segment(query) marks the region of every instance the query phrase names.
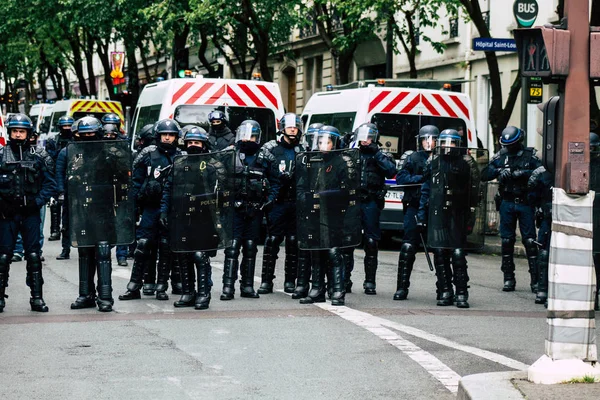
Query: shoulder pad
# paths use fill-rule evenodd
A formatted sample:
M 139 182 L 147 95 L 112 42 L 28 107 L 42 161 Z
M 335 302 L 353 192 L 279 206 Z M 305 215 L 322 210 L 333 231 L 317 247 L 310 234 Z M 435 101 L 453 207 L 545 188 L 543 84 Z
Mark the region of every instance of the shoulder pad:
M 133 163 L 133 164 L 134 169 L 137 165 L 139 163 L 150 153 L 156 150 L 158 146 L 154 145 L 150 145 L 150 146 L 145 147 L 136 157 Z
M 272 153 L 272 149 L 273 149 L 277 146 L 277 142 L 274 140 L 272 140 L 266 143 L 261 147 L 257 156 L 257 160 L 262 163 L 264 161 L 272 162 L 275 160 L 275 156 Z
M 533 170 L 533 171 L 528 181 L 528 188 L 531 189 L 535 188 L 540 180 L 541 180 L 542 176 L 546 171 L 546 170 L 543 165 Z
M 402 169 L 404 166 L 409 157 L 415 152 L 411 150 L 407 150 L 409 151 L 404 152 L 401 157 L 398 164 L 398 169 Z
M 394 160 L 393 155 L 391 153 L 382 151 L 380 150 L 379 152 L 385 157 L 391 160 Z

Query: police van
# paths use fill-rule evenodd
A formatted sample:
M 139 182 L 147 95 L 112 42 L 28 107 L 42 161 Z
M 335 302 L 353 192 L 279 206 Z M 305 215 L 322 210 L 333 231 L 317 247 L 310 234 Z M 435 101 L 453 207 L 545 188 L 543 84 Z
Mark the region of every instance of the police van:
M 352 132 L 361 124 L 367 122 L 375 123 L 379 130 L 382 150 L 391 153 L 399 166 L 399 159 L 406 150 L 418 150 L 416 137 L 420 128 L 425 125 L 435 125 L 441 130 L 451 128 L 463 135 L 463 145 L 473 148 L 477 147 L 476 129 L 471 101 L 467 94 L 442 89 L 463 81 L 404 80 L 357 81 L 348 85 L 328 86 L 326 91 L 316 93 L 311 96 L 303 111 L 302 118 L 305 126 L 314 123 L 321 123 L 335 126 L 343 134 Z M 385 207 L 381 215 L 381 229 L 387 231 L 399 231 L 403 229 L 402 201 L 404 193 L 400 188 L 394 188 L 395 179 L 387 179 L 388 191 L 386 195 Z
M 70 116 L 76 120 L 86 116 L 93 116 L 100 119 L 105 115 L 111 113 L 118 115 L 122 122 L 121 130 L 124 128 L 124 116 L 122 106 L 120 102 L 116 101 L 89 99 L 73 99 L 69 100 L 62 100 L 55 103 L 52 111 L 52 115 L 50 121 L 48 137 L 51 138 L 60 132 L 57 123 L 59 118 L 65 115 Z
M 29 111 L 29 116 L 33 124 L 35 130 L 40 133 L 47 133 L 47 129 L 49 129 L 49 116 L 50 118 L 54 105 L 55 104 L 45 103 L 40 103 L 32 106 Z M 46 124 L 44 123 L 46 117 L 48 120 Z
M 261 126 L 262 130 L 261 143 L 276 138 L 277 122 L 284 114 L 284 108 L 278 84 L 256 80 L 245 80 L 204 78 L 200 76 L 195 78 L 178 78 L 147 84 L 141 92 L 132 120 L 132 147 L 135 146 L 137 133 L 147 124 L 153 124 L 160 119 L 169 118 L 176 120 L 182 127 L 188 124 L 192 124 L 202 127 L 208 132 L 209 127 L 208 114 L 214 110 L 219 110 L 224 112 L 228 119 L 230 129 L 234 132 L 241 122 L 247 119 L 256 120 Z

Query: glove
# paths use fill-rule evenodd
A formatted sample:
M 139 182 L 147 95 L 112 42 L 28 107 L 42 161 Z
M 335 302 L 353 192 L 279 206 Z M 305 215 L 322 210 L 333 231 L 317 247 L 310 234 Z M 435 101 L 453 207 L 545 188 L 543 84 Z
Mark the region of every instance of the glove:
M 501 183 L 502 182 L 508 179 L 512 176 L 512 174 L 509 168 L 504 168 L 506 169 L 502 169 L 498 177 L 498 179 Z
M 542 209 L 541 208 L 537 208 L 535 212 L 535 219 L 536 227 L 539 228 L 540 228 L 544 218 L 544 213 Z
M 517 170 L 512 172 L 512 177 L 515 178 L 519 178 L 525 175 L 525 171 L 523 170 Z
M 424 222 L 417 222 L 416 227 L 418 233 L 421 234 L 425 233 L 427 230 L 427 224 Z
M 263 204 L 260 208 L 261 211 L 267 212 L 267 213 L 271 211 L 273 207 L 273 201 L 269 200 L 264 203 Z
M 57 201 L 59 205 L 63 205 L 65 199 L 64 194 L 65 193 L 62 193 L 58 195 Z
M 280 175 L 280 180 L 283 182 L 287 182 L 291 180 L 291 176 L 289 172 L 281 172 Z
M 168 227 L 168 217 L 167 213 L 161 212 L 159 219 L 159 223 L 163 229 L 167 229 Z

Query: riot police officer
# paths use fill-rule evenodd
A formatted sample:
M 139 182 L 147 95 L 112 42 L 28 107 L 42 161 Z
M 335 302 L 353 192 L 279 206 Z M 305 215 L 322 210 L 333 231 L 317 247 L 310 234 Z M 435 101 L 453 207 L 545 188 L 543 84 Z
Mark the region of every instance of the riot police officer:
M 219 110 L 214 110 L 208 114 L 208 118 L 210 125 L 209 132 L 209 140 L 212 151 L 220 151 L 236 143 L 237 142 L 236 135 L 228 128 L 228 121 L 224 112 Z
M 40 208 L 46 204 L 55 193 L 55 183 L 51 159 L 46 152 L 37 152 L 30 146 L 29 137 L 33 131 L 33 124 L 26 115 L 18 114 L 9 119 L 6 125 L 9 138 L 7 146 L 0 148 L 0 313 L 5 308 L 5 289 L 8 284 L 9 266 L 18 233 L 22 234 L 27 265 L 27 284 L 31 290 L 30 306 L 32 311 L 47 312 L 48 308 L 43 299 L 42 287 L 43 283 L 40 255 Z
M 490 181 L 497 178 L 499 183 L 499 195 L 501 200 L 500 211 L 500 230 L 502 241 L 502 264 L 501 269 L 504 275 L 504 285 L 502 290 L 507 292 L 515 290 L 516 281 L 514 272 L 515 268 L 513 256 L 516 237 L 515 233 L 516 225 L 518 221 L 523 243 L 526 251 L 531 279 L 530 286 L 533 293 L 537 290 L 537 247 L 535 243 L 535 224 L 534 209 L 529 203 L 527 197 L 527 184 L 533 170 L 542 165 L 535 153 L 535 149 L 523 146 L 524 131 L 514 126 L 508 126 L 503 131 L 500 137 L 502 148 L 491 160 L 489 164 L 482 172 L 482 181 Z
M 151 145 L 155 144 L 156 138 L 154 135 L 154 124 L 148 124 L 143 126 L 137 135 L 136 144 L 135 148 L 137 152 L 141 152 L 145 148 Z
M 66 147 L 72 140 L 72 132 L 71 128 L 74 122 L 73 118 L 64 114 L 58 120 L 57 125 L 59 129 L 58 137 L 47 141 L 46 150 L 56 164 L 58 155 L 62 149 Z M 50 206 L 51 217 L 50 219 L 51 223 L 50 228 L 51 233 L 48 239 L 50 241 L 60 240 L 61 224 L 61 210 L 62 206 L 56 199 L 52 199 Z
M 304 248 L 316 248 L 311 251 L 312 286 L 306 297 L 300 299 L 300 304 L 309 304 L 325 301 L 325 278 L 328 266 L 330 270 L 329 291 L 332 305 L 340 306 L 345 304 L 345 266 L 343 249 L 355 246 L 360 240 L 360 218 L 359 207 L 356 214 L 348 211 L 350 203 L 358 203 L 358 199 L 350 200 L 349 194 L 359 187 L 360 179 L 356 164 L 360 160 L 357 154 L 355 160 L 347 154 L 331 151 L 338 148 L 341 137 L 337 128 L 324 124 L 316 134 L 307 135 L 307 147 L 314 152 L 319 152 L 318 156 L 306 155 L 312 159 L 302 164 L 303 173 L 297 176 L 297 190 L 298 208 L 302 213 L 302 238 L 307 241 Z M 315 200 L 319 202 L 317 221 L 310 216 L 316 208 Z M 316 164 L 314 169 L 311 173 L 306 167 L 310 164 Z M 324 247 L 327 242 L 330 246 L 328 250 L 316 250 Z M 308 243 L 311 239 L 318 237 L 318 243 Z M 352 236 L 357 237 L 357 242 L 353 243 Z M 354 183 L 357 187 L 350 187 Z M 356 150 L 345 150 L 351 152 Z
M 152 248 L 158 248 L 159 253 L 156 290 L 156 299 L 161 300 L 168 300 L 167 294 L 169 273 L 171 262 L 171 254 L 166 231 L 160 225 L 160 204 L 162 199 L 164 187 L 171 172 L 174 157 L 181 152 L 177 147 L 177 139 L 180 133 L 180 128 L 176 121 L 169 119 L 163 119 L 154 124 L 154 136 L 161 141 L 156 145 L 151 145 L 143 149 L 135 158 L 133 168 L 132 189 L 131 193 L 138 207 L 142 208 L 141 220 L 136 234 L 138 238 L 136 247 L 130 281 L 127 286 L 127 292 L 119 296 L 120 300 L 140 299 L 143 275 L 151 258 Z
M 220 300 L 230 300 L 234 298 L 234 284 L 237 278 L 238 260 L 241 248 L 243 255 L 240 270 L 240 296 L 248 298 L 258 298 L 259 296 L 253 288 L 258 239 L 260 238 L 260 228 L 263 214 L 262 208 L 266 201 L 268 190 L 268 181 L 265 175 L 265 167 L 258 162 L 257 154 L 260 147 L 261 128 L 259 122 L 252 120 L 244 120 L 236 130 L 236 143 L 235 174 L 234 179 L 236 191 L 235 198 L 234 231 L 232 246 L 225 249 L 225 255 L 223 279 L 223 290 Z
M 419 208 L 421 195 L 421 185 L 424 181 L 424 173 L 427 163 L 436 144 L 439 133 L 438 127 L 431 125 L 424 125 L 419 131 L 417 138 L 417 146 L 419 150 L 415 152 L 411 150 L 405 152 L 402 156 L 400 162 L 400 168 L 396 178 L 397 184 L 404 186 L 403 208 L 404 216 L 403 224 L 404 230 L 403 241 L 399 256 L 398 265 L 397 290 L 392 299 L 397 300 L 406 300 L 409 290 L 410 278 L 415 260 L 415 256 L 418 246 L 418 233 L 416 229 L 416 216 Z
M 293 293 L 295 288 L 298 269 L 307 269 L 307 263 L 304 253 L 299 256 L 296 234 L 296 192 L 294 172 L 296 155 L 305 150 L 300 142 L 303 131 L 303 126 L 300 117 L 293 113 L 286 113 L 279 122 L 281 135 L 280 139 L 267 142 L 259 151 L 258 159 L 260 163 L 265 165 L 270 187 L 268 198 L 264 211 L 268 213 L 268 233 L 264 247 L 261 285 L 258 290 L 259 294 L 272 293 L 275 268 L 281 244 L 285 237 L 284 292 Z
M 379 132 L 377 126 L 372 123 L 363 123 L 354 132 L 355 145 L 360 149 L 361 165 L 361 185 L 360 192 L 361 222 L 364 235 L 363 240 L 365 255 L 364 261 L 365 279 L 363 285 L 364 293 L 370 295 L 376 295 L 376 272 L 378 264 L 378 243 L 381 239 L 381 231 L 379 222 L 381 211 L 385 205 L 385 197 L 387 190 L 385 178 L 393 178 L 396 174 L 396 166 L 392 156 L 388 153 L 382 152 L 378 145 Z M 346 288 L 351 285 L 350 276 L 352 272 L 347 263 L 345 274 Z M 348 256 L 353 258 L 353 248 Z
M 476 217 L 475 210 L 480 200 L 480 180 L 479 171 L 475 161 L 463 148 L 458 148 L 462 139 L 455 129 L 445 129 L 439 134 L 438 141 L 439 151 L 434 154 L 425 171 L 425 180 L 422 184 L 417 229 L 422 232 L 429 223 L 428 245 L 433 249 L 437 283 L 437 306 L 448 306 L 456 303 L 457 308 L 469 308 L 468 281 L 466 254 L 467 238 L 473 231 Z M 439 189 L 435 198 L 433 194 L 434 187 Z M 455 290 L 451 287 L 454 282 Z

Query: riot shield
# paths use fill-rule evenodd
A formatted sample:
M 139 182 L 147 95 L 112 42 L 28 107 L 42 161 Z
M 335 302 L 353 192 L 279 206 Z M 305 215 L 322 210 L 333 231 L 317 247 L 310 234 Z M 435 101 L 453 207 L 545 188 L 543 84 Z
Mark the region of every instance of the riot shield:
M 594 199 L 593 208 L 593 253 L 600 253 L 600 181 L 600 151 L 590 151 L 590 190 L 594 190 L 596 194 Z
M 102 241 L 107 241 L 112 245 L 123 245 L 132 243 L 135 238 L 135 205 L 129 193 L 131 187 L 132 157 L 127 141 L 94 141 L 90 142 L 71 142 L 67 148 L 68 163 L 67 170 L 67 198 L 69 210 L 69 228 L 72 247 L 91 247 Z
M 305 250 L 324 250 L 336 247 L 340 248 L 355 247 L 361 243 L 361 226 L 359 197 L 360 181 L 360 155 L 358 149 L 347 149 L 328 152 L 308 152 L 298 154 L 296 158 L 297 209 L 297 234 L 299 248 Z
M 234 193 L 233 174 L 235 151 L 231 150 L 213 153 L 193 155 L 183 155 L 175 157 L 174 162 L 171 204 L 169 212 L 169 226 L 171 249 L 175 252 L 209 251 L 229 247 L 233 238 Z
M 470 250 L 481 249 L 484 243 L 487 183 L 480 180 L 481 172 L 488 164 L 488 150 L 451 147 L 435 147 L 431 162 L 431 182 L 429 200 L 428 223 L 428 246 L 434 248 L 460 249 Z

